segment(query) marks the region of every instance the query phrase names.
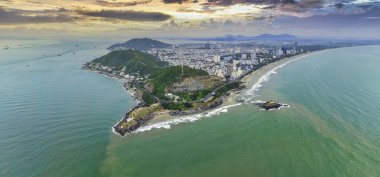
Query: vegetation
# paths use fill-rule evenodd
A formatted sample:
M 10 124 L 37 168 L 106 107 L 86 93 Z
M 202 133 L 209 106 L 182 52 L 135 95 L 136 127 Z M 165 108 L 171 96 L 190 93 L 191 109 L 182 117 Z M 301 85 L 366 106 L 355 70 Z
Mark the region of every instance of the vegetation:
M 94 60 L 93 61 L 101 64 L 105 66 L 114 67 L 115 67 L 115 70 L 119 71 L 123 69 L 124 67 L 126 68 L 125 73 L 139 73 L 143 75 L 148 74 L 154 74 L 159 71 L 162 67 L 167 66 L 167 62 L 160 61 L 160 60 L 152 55 L 142 52 L 135 50 L 122 50 L 118 51 L 113 51 L 101 57 Z
M 184 110 L 189 111 L 209 109 L 218 104 L 220 100 L 218 98 L 230 90 L 239 87 L 240 83 L 231 83 L 218 90 L 213 100 L 206 102 L 199 101 L 205 97 L 214 89 L 221 85 L 226 83 L 226 81 L 216 76 L 210 76 L 206 71 L 198 69 L 194 69 L 187 66 L 172 66 L 168 67 L 168 63 L 160 61 L 159 59 L 149 54 L 136 50 L 123 50 L 113 51 L 102 57 L 95 59 L 92 66 L 98 67 L 107 66 L 112 68 L 111 71 L 117 74 L 122 73 L 143 76 L 149 76 L 148 79 L 141 77 L 129 81 L 130 86 L 136 89 L 137 96 L 144 104 L 129 112 L 126 116 L 114 129 L 121 134 L 130 133 L 147 121 L 153 118 L 156 112 L 162 111 L 164 109 L 169 110 L 180 111 Z M 173 94 L 172 96 L 164 95 L 169 92 Z
M 149 106 L 157 102 L 154 100 L 154 99 L 149 93 L 143 92 L 142 96 L 142 100 L 143 100 L 146 106 Z
M 137 39 L 132 39 L 124 43 L 119 44 L 115 44 L 109 47 L 108 49 L 110 50 L 129 49 L 133 49 L 142 51 L 146 51 L 153 48 L 166 48 L 172 46 L 169 44 L 165 43 L 155 40 L 147 38 L 135 38 Z
M 233 83 L 229 83 L 225 86 L 218 90 L 215 94 L 214 99 L 221 97 L 223 95 L 229 91 L 233 89 L 236 89 L 240 87 L 241 82 L 231 82 Z
M 140 98 L 147 107 L 158 102 L 154 97 L 155 95 L 166 102 L 172 102 L 176 99 L 179 103 L 168 104 L 167 107 L 174 109 L 182 109 L 191 107 L 190 103 L 201 99 L 207 95 L 216 84 L 216 82 L 224 82 L 214 78 L 208 78 L 208 74 L 206 71 L 198 69 L 194 69 L 187 66 L 182 67 L 180 66 L 175 66 L 167 67 L 167 63 L 161 61 L 157 58 L 149 54 L 135 50 L 121 50 L 117 51 L 113 51 L 97 59 L 93 60 L 93 63 L 98 63 L 104 66 L 112 67 L 114 71 L 123 72 L 126 74 L 133 74 L 137 73 L 141 75 L 149 75 L 149 80 L 141 81 L 133 81 L 129 83 L 132 87 L 138 88 L 141 92 Z M 202 90 L 196 90 L 185 92 L 179 91 L 175 91 L 175 96 L 179 96 L 175 99 L 172 99 L 164 96 L 173 85 L 175 83 L 183 82 L 185 78 L 194 78 L 196 82 L 204 82 L 205 88 L 201 87 Z M 207 76 L 201 81 L 197 80 L 198 76 L 200 77 Z M 145 91 L 151 92 L 149 94 Z M 190 82 L 190 87 L 192 86 Z
M 186 93 L 178 93 L 178 96 L 187 101 L 194 101 L 199 100 L 203 98 L 209 93 L 210 93 L 210 90 L 203 90 L 194 92 Z
M 191 103 L 187 102 L 180 102 L 176 103 L 172 102 L 166 102 L 168 103 L 164 103 L 163 102 L 162 107 L 168 110 L 182 110 L 191 108 L 194 106 Z
M 127 121 L 123 121 L 118 124 L 120 125 L 118 125 L 120 129 L 126 129 L 130 127 L 137 126 L 138 124 L 136 120 L 132 120 L 128 122 Z
M 188 77 L 197 76 L 204 76 L 209 74 L 206 71 L 198 69 L 193 69 L 189 67 L 185 66 L 183 68 L 183 75 L 182 72 L 182 67 L 180 66 L 171 66 L 173 67 L 164 68 L 159 71 L 156 75 L 152 75 L 150 82 L 150 83 L 154 85 L 154 94 L 158 95 L 162 95 L 164 94 L 167 87 L 175 82 L 179 81 L 184 78 Z

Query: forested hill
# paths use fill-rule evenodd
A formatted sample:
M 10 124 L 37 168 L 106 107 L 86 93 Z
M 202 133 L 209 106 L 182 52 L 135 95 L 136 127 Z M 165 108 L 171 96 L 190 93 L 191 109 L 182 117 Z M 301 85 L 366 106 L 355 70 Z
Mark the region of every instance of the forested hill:
M 156 94 L 160 94 L 164 93 L 165 89 L 168 86 L 185 78 L 197 76 L 207 76 L 208 74 L 206 71 L 198 69 L 194 69 L 187 66 L 182 67 L 180 66 L 173 66 L 165 68 L 164 68 L 160 70 L 157 74 L 152 76 L 150 82 L 150 83 L 154 85 Z M 182 71 L 183 69 L 183 73 L 182 75 Z
M 166 48 L 172 46 L 169 44 L 165 43 L 155 40 L 148 38 L 134 38 L 136 39 L 132 39 L 124 43 L 116 44 L 113 45 L 108 48 L 110 50 L 118 50 L 133 49 L 142 51 L 146 51 L 153 48 Z
M 167 62 L 160 61 L 158 58 L 152 55 L 139 51 L 129 49 L 131 50 L 123 50 L 113 51 L 101 57 L 94 60 L 93 61 L 93 62 L 102 64 L 104 66 L 115 67 L 116 72 L 117 71 L 122 70 L 125 65 L 125 73 L 137 73 L 145 75 L 146 74 L 153 74 L 157 72 L 162 68 L 168 66 Z

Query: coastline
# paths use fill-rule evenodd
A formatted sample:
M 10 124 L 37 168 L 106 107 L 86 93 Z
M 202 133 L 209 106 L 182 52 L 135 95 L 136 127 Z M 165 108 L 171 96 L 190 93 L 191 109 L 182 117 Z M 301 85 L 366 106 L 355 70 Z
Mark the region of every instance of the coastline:
M 134 100 L 136 104 L 134 107 L 137 107 L 141 102 L 136 95 L 133 90 L 126 85 L 128 83 L 124 78 L 120 77 L 120 76 L 105 72 L 88 68 L 85 63 L 82 67 L 82 69 L 93 72 L 103 75 L 110 78 L 114 79 L 118 81 L 122 84 L 122 86 L 126 91 Z M 134 109 L 133 107 L 132 109 Z
M 316 54 L 322 51 L 323 50 L 319 51 L 316 51 L 308 53 L 301 54 L 296 56 L 294 56 L 277 61 L 264 66 L 256 70 L 242 78 L 241 80 L 246 88 L 242 90 L 238 91 L 230 91 L 228 95 L 224 98 L 223 99 L 223 104 L 222 104 L 216 108 L 233 105 L 240 103 L 235 98 L 241 94 L 255 96 L 252 92 L 256 91 L 261 87 L 264 82 L 268 81 L 270 75 L 275 74 L 277 69 L 279 69 L 292 62 L 303 58 L 312 55 Z M 250 100 L 248 100 L 243 101 L 246 102 Z
M 228 109 L 234 107 L 242 105 L 247 103 L 252 100 L 245 100 L 244 103 L 240 102 L 236 100 L 236 96 L 243 94 L 249 96 L 254 96 L 254 91 L 256 91 L 261 87 L 264 82 L 268 81 L 270 74 L 275 74 L 277 69 L 281 68 L 290 63 L 308 56 L 313 55 L 322 51 L 322 50 L 316 51 L 302 54 L 283 59 L 269 64 L 264 66 L 257 70 L 256 70 L 242 78 L 243 84 L 246 88 L 242 90 L 237 91 L 233 90 L 228 92 L 222 99 L 223 103 L 217 107 L 200 112 L 192 114 L 184 115 L 179 115 L 173 116 L 169 114 L 170 110 L 166 110 L 155 114 L 153 119 L 149 120 L 143 125 L 135 130 L 133 133 L 144 132 L 149 130 L 162 128 L 169 129 L 171 128 L 171 125 L 175 125 L 181 123 L 189 123 L 197 121 L 203 117 L 210 117 L 224 112 L 228 112 Z M 121 136 L 119 133 L 115 132 L 114 128 L 112 128 L 114 133 Z M 121 119 L 116 125 L 124 119 Z
M 165 110 L 157 112 L 152 113 L 147 116 L 147 119 L 142 122 L 131 132 L 127 132 L 127 134 L 148 131 L 152 129 L 156 129 L 161 128 L 170 129 L 172 125 L 188 122 L 194 122 L 204 117 L 210 117 L 214 115 L 217 115 L 223 112 L 228 112 L 228 108 L 229 108 L 245 104 L 250 101 L 252 98 L 241 101 L 237 101 L 236 97 L 243 94 L 246 96 L 255 96 L 254 92 L 258 90 L 262 86 L 264 82 L 268 81 L 270 75 L 275 74 L 277 69 L 281 68 L 288 64 L 292 62 L 313 54 L 323 51 L 324 50 L 319 50 L 290 57 L 279 60 L 263 66 L 260 68 L 246 75 L 240 80 L 244 83 L 241 84 L 247 88 L 238 91 L 232 90 L 221 98 L 222 103 L 216 106 L 209 109 L 184 115 L 170 115 L 170 110 Z M 114 130 L 116 126 L 127 119 L 130 112 L 138 108 L 142 107 L 142 101 L 138 97 L 134 90 L 130 88 L 126 85 L 127 82 L 120 76 L 97 70 L 90 69 L 85 64 L 82 68 L 89 71 L 95 72 L 119 81 L 127 92 L 127 93 L 131 95 L 135 102 L 136 103 L 132 109 L 125 113 L 125 114 L 112 128 L 112 132 L 120 136 L 126 136 Z
M 305 53 L 300 55 L 294 56 L 277 61 L 269 64 L 253 72 L 242 79 L 242 81 L 246 84 L 247 88 L 245 91 L 247 96 L 248 95 L 255 96 L 254 92 L 258 90 L 260 90 L 258 89 L 264 85 L 262 84 L 269 80 L 270 75 L 275 74 L 276 74 L 277 70 L 287 65 L 288 64 L 308 56 L 317 54 L 318 53 L 329 49 L 324 49 L 326 50 L 312 51 L 314 52 Z

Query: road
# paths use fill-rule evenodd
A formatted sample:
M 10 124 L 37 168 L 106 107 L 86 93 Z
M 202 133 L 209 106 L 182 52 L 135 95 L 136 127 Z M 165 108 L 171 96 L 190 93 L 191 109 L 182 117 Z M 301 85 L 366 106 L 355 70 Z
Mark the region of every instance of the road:
M 199 101 L 201 101 L 204 102 L 208 100 L 212 97 L 213 97 L 213 93 L 217 93 L 217 91 L 218 91 L 229 84 L 237 82 L 241 81 L 239 80 L 241 79 L 237 79 L 235 80 L 231 80 L 226 83 L 222 85 L 217 87 L 214 89 L 203 98 Z

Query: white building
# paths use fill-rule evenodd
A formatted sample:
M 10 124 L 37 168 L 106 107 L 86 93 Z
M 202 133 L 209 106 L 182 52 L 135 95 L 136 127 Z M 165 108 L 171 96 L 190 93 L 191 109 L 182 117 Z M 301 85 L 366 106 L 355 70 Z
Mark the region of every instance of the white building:
M 220 61 L 221 56 L 219 55 L 214 55 L 214 58 L 213 59 L 214 63 L 219 63 Z
M 242 56 L 243 61 L 244 60 L 247 59 L 247 54 L 243 53 Z

